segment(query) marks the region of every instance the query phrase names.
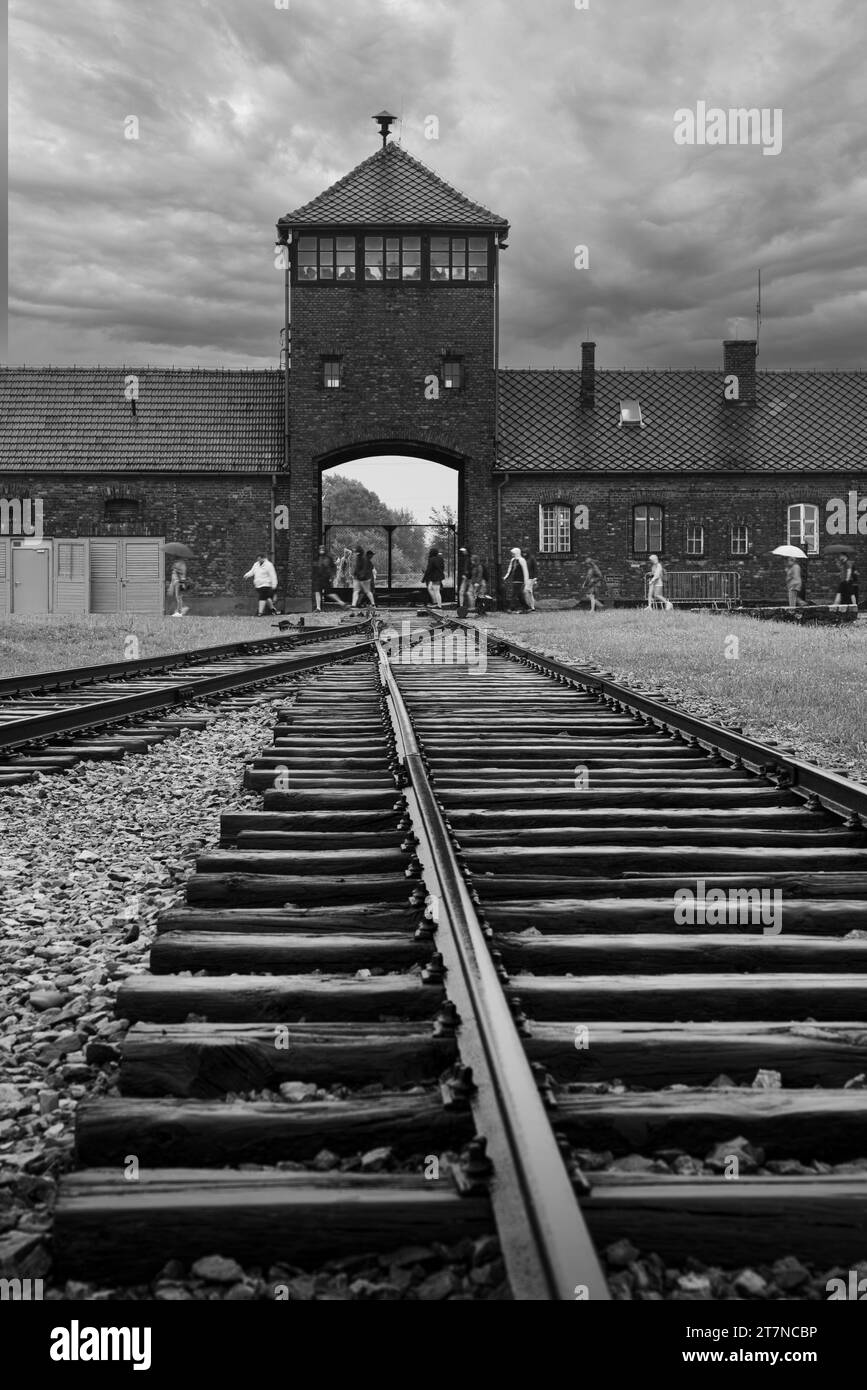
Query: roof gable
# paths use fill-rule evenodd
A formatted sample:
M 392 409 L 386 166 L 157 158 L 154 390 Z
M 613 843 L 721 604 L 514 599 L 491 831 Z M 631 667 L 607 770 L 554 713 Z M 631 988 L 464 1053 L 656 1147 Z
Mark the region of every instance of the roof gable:
M 508 227 L 506 220 L 467 198 L 394 142 L 389 142 L 314 199 L 280 220 L 288 228 L 341 225 L 400 225 L 412 224 Z

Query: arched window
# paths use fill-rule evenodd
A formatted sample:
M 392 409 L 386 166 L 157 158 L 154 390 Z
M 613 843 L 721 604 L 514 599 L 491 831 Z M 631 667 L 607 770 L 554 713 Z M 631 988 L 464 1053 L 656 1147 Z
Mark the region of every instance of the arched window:
M 788 509 L 788 519 L 787 536 L 788 544 L 800 547 L 808 555 L 816 555 L 819 549 L 818 537 L 819 533 L 819 509 L 816 504 L 791 504 Z
M 633 552 L 637 555 L 644 555 L 661 552 L 663 548 L 663 508 L 655 504 L 640 504 L 633 507 Z

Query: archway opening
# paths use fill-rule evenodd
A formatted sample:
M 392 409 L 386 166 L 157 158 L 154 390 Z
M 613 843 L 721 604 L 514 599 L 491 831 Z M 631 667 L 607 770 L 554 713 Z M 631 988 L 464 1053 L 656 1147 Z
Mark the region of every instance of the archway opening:
M 357 545 L 372 553 L 377 598 L 412 601 L 421 597 L 423 576 L 431 549 L 440 551 L 445 569 L 444 598 L 453 597 L 457 553 L 462 531 L 461 500 L 461 461 L 442 461 L 420 453 L 345 454 L 338 462 L 321 462 L 320 515 L 320 538 L 338 565 L 336 588 L 343 598 L 350 591 L 353 559 Z

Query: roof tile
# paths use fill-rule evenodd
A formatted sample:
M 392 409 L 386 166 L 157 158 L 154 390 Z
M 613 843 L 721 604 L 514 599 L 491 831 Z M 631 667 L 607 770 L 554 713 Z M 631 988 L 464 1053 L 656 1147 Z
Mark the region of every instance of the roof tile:
M 867 437 L 867 376 L 862 372 L 761 371 L 756 374 L 756 405 L 727 406 L 723 400 L 723 372 L 698 370 L 600 370 L 595 374 L 595 408 L 580 409 L 580 370 L 501 370 L 499 382 L 500 408 L 499 470 L 517 471 L 662 472 L 796 472 L 863 471 Z M 619 401 L 630 398 L 639 400 L 645 427 L 620 427 Z
M 389 142 L 314 199 L 280 220 L 291 228 L 327 225 L 398 225 L 422 223 L 447 226 L 458 225 L 508 227 L 506 220 L 470 200 L 393 142 Z
M 71 467 L 88 471 L 165 469 L 173 471 L 269 472 L 283 467 L 283 373 L 278 370 L 239 370 L 39 367 L 0 370 L 0 470 L 56 470 Z M 134 417 L 124 393 L 126 376 L 137 375 L 140 391 Z

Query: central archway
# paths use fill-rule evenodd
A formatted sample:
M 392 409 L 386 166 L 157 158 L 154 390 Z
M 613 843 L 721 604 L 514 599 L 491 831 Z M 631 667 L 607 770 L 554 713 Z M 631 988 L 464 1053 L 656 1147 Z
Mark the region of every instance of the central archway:
M 415 601 L 430 546 L 435 546 L 442 553 L 446 571 L 445 598 L 452 597 L 458 549 L 464 529 L 464 458 L 451 449 L 416 440 L 380 440 L 348 445 L 316 459 L 319 477 L 317 534 L 338 563 L 337 591 L 346 598 L 352 553 L 357 544 L 372 552 L 378 595 L 399 602 Z

